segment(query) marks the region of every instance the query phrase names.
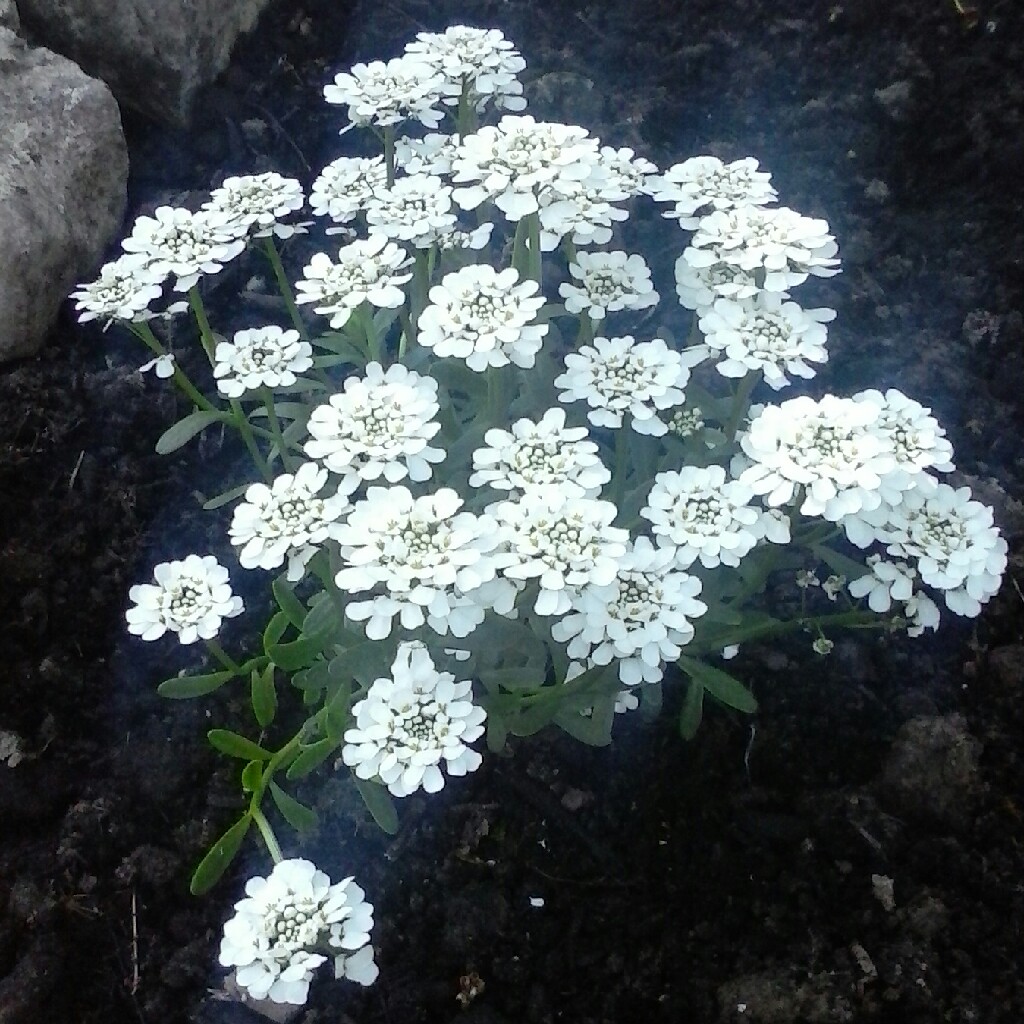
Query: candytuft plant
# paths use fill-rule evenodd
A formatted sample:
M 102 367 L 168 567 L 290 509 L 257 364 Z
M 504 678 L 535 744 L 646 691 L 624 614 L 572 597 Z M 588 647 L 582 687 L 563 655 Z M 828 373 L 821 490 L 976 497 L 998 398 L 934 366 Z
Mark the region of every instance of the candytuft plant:
M 691 158 L 662 172 L 631 150 L 604 146 L 585 129 L 523 115 L 522 58 L 501 33 L 456 26 L 441 34 L 421 33 L 399 58 L 352 67 L 324 90 L 378 151 L 333 160 L 310 186 L 274 173 L 228 178 L 199 211 L 163 207 L 137 220 L 120 256 L 74 293 L 81 319 L 123 324 L 149 349 L 148 367 L 180 388 L 191 409 L 160 438 L 159 451 L 176 452 L 210 427 L 234 430 L 252 461 L 252 478 L 205 503 L 220 515 L 241 570 L 267 573 L 272 608 L 257 648 L 235 657 L 216 640 L 223 621 L 244 611 L 216 557 L 186 552 L 130 591 L 129 630 L 143 640 L 205 645 L 214 667 L 166 679 L 159 691 L 169 698 L 197 698 L 228 685 L 248 688 L 254 721 L 251 730 L 211 729 L 208 742 L 238 763 L 245 807 L 194 871 L 193 892 L 211 888 L 252 833 L 274 861 L 269 876 L 252 878 L 225 929 L 220 959 L 251 998 L 303 1004 L 316 968 L 332 959 L 336 976 L 370 985 L 377 975 L 370 938 L 373 908 L 350 876 L 337 883 L 306 859 L 283 857 L 278 820 L 303 833 L 316 814 L 294 796 L 294 782 L 312 775 L 348 774 L 381 828 L 398 829 L 397 800 L 476 770 L 489 750 L 553 724 L 586 744 L 609 743 L 616 714 L 660 701 L 662 680 L 686 687 L 679 729 L 693 737 L 708 703 L 754 713 L 755 697 L 725 666 L 741 645 L 803 632 L 813 653 L 827 655 L 839 629 L 903 630 L 913 636 L 938 628 L 940 600 L 952 614 L 973 617 L 998 588 L 1008 552 L 989 509 L 938 477 L 952 469 L 952 447 L 930 411 L 896 389 L 770 401 L 826 361 L 831 308 L 805 308 L 791 297 L 809 278 L 839 274 L 838 248 L 827 223 L 776 205 L 777 193 L 754 159 Z M 201 281 L 251 249 L 263 254 L 280 290 L 290 321 L 217 334 L 204 306 Z M 615 230 L 634 204 L 654 199 L 682 229 L 674 285 L 690 334 L 657 317 L 660 298 L 645 256 L 616 248 Z M 163 319 L 189 313 L 210 372 L 192 379 L 170 349 Z M 316 226 L 326 241 L 295 274 L 278 245 Z M 794 583 L 790 612 L 765 599 L 770 579 Z

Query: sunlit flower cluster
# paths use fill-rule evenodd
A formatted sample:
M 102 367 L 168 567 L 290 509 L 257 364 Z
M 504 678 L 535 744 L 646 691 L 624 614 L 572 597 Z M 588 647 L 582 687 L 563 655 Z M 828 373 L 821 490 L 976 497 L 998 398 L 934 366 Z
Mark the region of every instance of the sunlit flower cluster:
M 297 375 L 310 369 L 313 365 L 311 344 L 300 340 L 299 331 L 272 326 L 237 331 L 230 342 L 219 342 L 215 350 L 214 374 L 219 392 L 229 398 L 237 398 L 248 392 L 264 387 L 273 388 L 290 386 L 296 383 Z
M 444 787 L 444 774 L 461 777 L 477 769 L 483 761 L 480 754 L 467 745 L 482 736 L 486 712 L 472 702 L 472 681 L 457 681 L 451 673 L 437 671 L 427 649 L 420 644 L 402 642 L 393 664 L 391 677 L 378 678 L 352 710 L 355 727 L 346 731 L 342 759 L 362 779 L 379 779 L 395 797 L 405 797 L 421 789 L 432 794 Z
M 146 641 L 157 640 L 169 631 L 175 633 L 180 643 L 186 645 L 194 643 L 199 639 L 212 639 L 217 635 L 223 619 L 238 616 L 243 610 L 242 599 L 232 594 L 227 570 L 213 555 L 201 556 L 191 554 L 183 560 L 157 564 L 153 571 L 154 583 L 134 585 L 129 592 L 129 598 L 136 604 L 126 612 L 129 632 Z
M 314 181 L 309 199 L 310 207 L 315 215 L 330 218 L 335 226 L 326 228 L 325 234 L 345 233 L 349 230 L 346 226 L 367 206 L 372 197 L 386 187 L 386 170 L 383 157 L 378 156 L 373 158 L 341 157 L 327 164 Z
M 333 472 L 342 475 L 355 474 L 366 482 L 383 478 L 393 484 L 407 476 L 415 482 L 430 478 L 431 466 L 444 458 L 444 451 L 428 445 L 441 427 L 433 418 L 438 411 L 437 382 L 395 363 L 385 371 L 379 363 L 370 362 L 363 377 L 347 377 L 342 391 L 331 396 L 328 402 L 315 408 L 306 426 L 311 438 L 304 447 L 309 458 L 321 461 Z
M 365 203 L 365 212 L 369 232 L 407 243 L 421 249 L 428 248 L 440 238 L 452 232 L 456 224 L 456 217 L 452 210 L 451 187 L 443 184 L 438 175 L 414 174 L 398 179 L 392 187 L 379 187 Z
M 151 303 L 161 296 L 164 275 L 154 268 L 145 255 L 127 253 L 102 266 L 98 278 L 92 283 L 81 285 L 70 295 L 76 302 L 80 323 L 98 319 L 109 322 L 115 320 L 132 321 L 144 318 Z
M 234 981 L 252 998 L 281 1004 L 304 1005 L 314 971 L 333 956 L 335 976 L 369 986 L 379 974 L 368 938 L 373 925 L 373 906 L 366 901 L 364 892 L 350 876 L 335 884 L 308 859 L 287 859 L 276 864 L 268 877 L 252 877 L 245 886 L 246 897 L 235 904 L 235 915 L 225 923 L 219 958 L 220 965 L 234 968 Z
M 656 201 L 675 203 L 674 208 L 663 216 L 678 219 L 681 228 L 691 231 L 699 227 L 701 218 L 712 211 L 730 210 L 743 206 L 764 206 L 775 202 L 778 194 L 770 184 L 771 174 L 758 170 L 758 160 L 748 157 L 726 164 L 716 157 L 698 156 L 672 166 L 653 182 L 652 194 Z
M 348 106 L 349 126 L 370 125 L 389 127 L 412 119 L 430 128 L 436 128 L 444 115 L 440 105 L 446 84 L 444 76 L 430 64 L 413 56 L 404 56 L 390 60 L 355 64 L 348 73 L 337 73 L 333 83 L 324 88 L 324 97 L 328 103 Z
M 560 390 L 559 402 L 585 401 L 589 407 L 588 418 L 595 425 L 614 428 L 621 427 L 625 416 L 635 432 L 655 436 L 663 436 L 669 428 L 657 414 L 682 403 L 691 368 L 704 358 L 706 350 L 697 347 L 680 352 L 669 348 L 663 340 L 656 338 L 647 342 L 636 342 L 632 335 L 614 338 L 596 337 L 594 342 L 565 357 L 566 372 L 555 378 L 554 385 Z
M 642 309 L 657 305 L 659 297 L 652 284 L 650 271 L 643 257 L 637 254 L 628 255 L 623 251 L 610 252 L 578 253 L 574 262 L 569 264 L 569 271 L 574 283 L 563 283 L 559 289 L 567 311 L 574 314 L 585 313 L 593 320 L 602 320 L 610 312 Z
M 488 265 L 473 264 L 448 275 L 429 291 L 430 302 L 419 319 L 419 342 L 439 356 L 461 358 L 474 372 L 513 364 L 525 368 L 532 367 L 549 325 L 532 323 L 544 302 L 535 281 L 520 281 L 518 272 L 511 268 L 498 272 Z
M 597 666 L 617 661 L 619 679 L 626 686 L 660 681 L 665 663 L 678 658 L 682 648 L 695 636 L 691 620 L 707 612 L 707 606 L 697 599 L 701 589 L 701 580 L 680 570 L 672 547 L 655 548 L 647 538 L 639 537 L 619 559 L 615 579 L 609 584 L 588 583 L 570 598 L 571 612 L 551 627 L 553 639 L 568 644 L 567 653 L 572 658 Z
M 211 192 L 210 200 L 203 205 L 204 210 L 226 215 L 237 223 L 242 233 L 249 231 L 257 238 L 273 235 L 284 240 L 297 233 L 304 232 L 308 224 L 284 223 L 283 219 L 304 207 L 305 198 L 301 185 L 296 179 L 285 178 L 274 171 L 262 174 L 227 177 L 222 185 Z

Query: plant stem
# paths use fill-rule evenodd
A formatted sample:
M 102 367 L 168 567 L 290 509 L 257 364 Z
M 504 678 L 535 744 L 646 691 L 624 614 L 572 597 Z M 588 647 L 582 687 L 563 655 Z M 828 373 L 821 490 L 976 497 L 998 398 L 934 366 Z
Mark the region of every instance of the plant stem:
M 273 475 L 255 440 L 253 429 L 244 410 L 238 400 L 231 398 L 230 403 L 233 416 L 230 421 L 238 430 L 249 452 L 255 466 L 264 478 L 265 482 L 272 483 Z
M 726 442 L 730 445 L 734 442 L 738 427 L 749 407 L 749 400 L 757 379 L 756 371 L 750 371 L 741 380 L 734 396 L 728 422 L 725 429 Z
M 197 286 L 193 286 L 188 293 L 188 300 L 200 331 L 200 339 L 211 366 L 215 366 L 215 356 L 216 340 L 213 333 Z
M 386 185 L 389 189 L 393 187 L 395 183 L 395 125 L 388 125 L 383 127 L 384 141 L 384 150 L 386 173 Z
M 615 435 L 615 464 L 613 480 L 613 490 L 616 506 L 621 507 L 625 491 L 625 481 L 628 470 L 629 452 L 630 446 L 627 432 L 630 428 L 630 413 L 623 413 L 622 422 Z
M 175 361 L 173 379 L 175 384 L 192 402 L 197 408 L 211 412 L 218 411 L 216 407 L 203 396 Z M 159 356 L 166 355 L 166 350 L 147 323 L 142 322 L 128 325 L 133 333 L 144 342 L 153 353 Z
M 241 669 L 238 665 L 224 650 L 216 639 L 206 639 L 205 643 L 208 650 L 215 659 L 226 668 L 231 671 L 237 676 L 243 674 Z
M 264 250 L 271 264 L 279 290 L 287 307 L 292 324 L 299 334 L 301 339 L 305 341 L 309 340 L 308 330 L 302 319 L 295 300 L 293 291 L 286 274 L 272 234 L 263 239 Z
M 271 826 L 260 808 L 258 806 L 249 808 L 252 819 L 256 824 L 258 828 L 269 853 L 275 865 L 284 860 L 282 851 Z
M 270 389 L 264 386 L 260 388 L 260 393 L 268 415 L 268 421 L 270 425 L 270 431 L 274 438 L 278 448 L 279 456 L 286 472 L 293 473 L 295 468 L 293 459 L 283 435 Z

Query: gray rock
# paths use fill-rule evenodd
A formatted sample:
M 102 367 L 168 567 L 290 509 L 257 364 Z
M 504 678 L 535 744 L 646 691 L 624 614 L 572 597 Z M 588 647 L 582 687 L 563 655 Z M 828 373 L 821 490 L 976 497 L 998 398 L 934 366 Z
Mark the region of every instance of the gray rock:
M 117 104 L 106 85 L 85 75 L 73 62 L 42 48 L 32 48 L 8 29 L 0 28 L 0 235 L 6 243 L 5 259 L 0 260 L 0 362 L 37 352 L 69 291 L 79 282 L 90 278 L 108 244 L 120 227 L 125 208 L 128 161 Z
M 984 745 L 968 732 L 966 721 L 962 715 L 951 714 L 943 716 L 914 718 L 903 725 L 890 750 L 881 778 L 881 789 L 884 801 L 898 813 L 909 819 L 958 830 L 968 828 L 977 799 L 984 792 L 977 765 Z
M 18 10 L 14 0 L 0 0 L 0 27 L 7 28 L 13 31 L 17 31 L 19 27 L 19 21 Z
M 89 73 L 109 84 L 119 101 L 166 122 L 186 124 L 197 89 L 213 80 L 226 66 L 237 37 L 251 28 L 270 0 L 196 0 L 172 2 L 149 0 L 18 0 L 23 23 L 45 45 L 72 58 Z

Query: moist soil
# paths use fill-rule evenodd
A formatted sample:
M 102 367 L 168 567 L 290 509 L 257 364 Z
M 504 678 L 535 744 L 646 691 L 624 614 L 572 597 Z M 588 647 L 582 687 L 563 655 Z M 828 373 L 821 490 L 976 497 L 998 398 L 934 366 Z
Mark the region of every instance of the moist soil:
M 132 218 L 160 203 L 184 204 L 229 174 L 274 169 L 304 179 L 338 153 L 340 112 L 321 103 L 321 86 L 350 62 L 395 56 L 415 32 L 460 22 L 502 28 L 528 58 L 527 93 L 536 116 L 579 123 L 666 166 L 694 154 L 759 157 L 786 205 L 828 219 L 841 247 L 845 272 L 805 293 L 840 311 L 815 391 L 896 386 L 934 408 L 957 447 L 957 477 L 995 507 L 1012 553 L 1005 586 L 976 622 L 947 616 L 940 634 L 915 641 L 843 636 L 827 660 L 810 655 L 809 640 L 742 652 L 734 665 L 762 702 L 755 720 L 713 709 L 693 743 L 677 735 L 678 687 L 667 686 L 661 719 L 619 718 L 612 747 L 590 750 L 554 731 L 517 743 L 435 797 L 403 800 L 398 836 L 381 834 L 340 780 L 313 793 L 323 824 L 301 849 L 286 835 L 286 854 L 310 853 L 336 877 L 354 872 L 376 906 L 379 980 L 372 988 L 318 982 L 298 1019 L 307 1022 L 804 1022 L 1019 1022 L 1024 1011 L 1021 957 L 1024 886 L 1022 563 L 1024 556 L 1024 392 L 1024 221 L 1019 173 L 1024 157 L 1024 10 L 1013 0 L 978 0 L 976 13 L 942 0 L 819 4 L 726 0 L 392 2 L 365 6 L 321 0 L 273 6 L 202 101 L 189 131 L 173 132 L 129 119 Z M 181 411 L 165 383 L 136 371 L 146 356 L 120 335 L 79 328 L 66 312 L 45 351 L 0 375 L 0 557 L 4 674 L 0 707 L 0 1022 L 214 1022 L 259 1019 L 223 997 L 223 973 L 215 964 L 220 927 L 247 874 L 267 866 L 255 849 L 206 899 L 188 895 L 189 871 L 240 807 L 236 777 L 202 739 L 211 722 L 251 731 L 242 701 L 231 694 L 183 704 L 157 698 L 154 685 L 197 659 L 171 642 L 144 645 L 124 633 L 127 590 L 159 560 L 211 549 L 228 561 L 222 517 L 197 511 L 196 497 L 239 473 L 217 436 L 162 459 L 153 443 Z M 242 264 L 211 282 L 214 313 L 229 322 L 251 267 Z M 669 297 L 673 234 L 654 273 Z M 224 642 L 244 642 L 246 626 L 236 619 Z

